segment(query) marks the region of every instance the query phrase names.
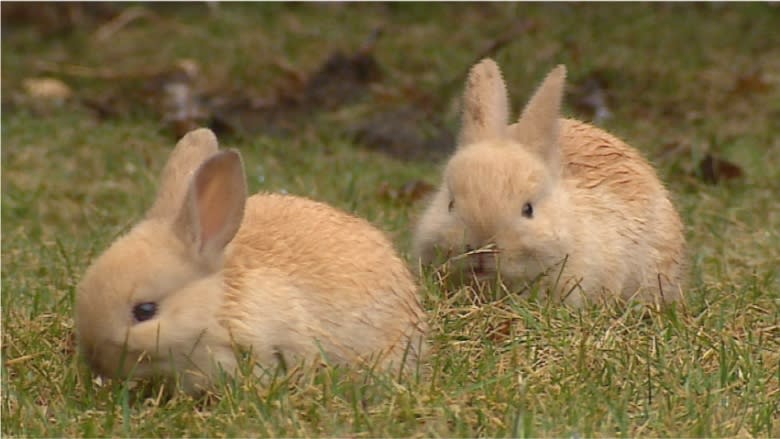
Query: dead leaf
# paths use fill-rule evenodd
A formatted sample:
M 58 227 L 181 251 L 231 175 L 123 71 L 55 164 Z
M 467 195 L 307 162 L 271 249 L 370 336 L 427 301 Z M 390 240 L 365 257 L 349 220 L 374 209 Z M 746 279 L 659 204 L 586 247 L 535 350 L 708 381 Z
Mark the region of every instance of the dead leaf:
M 727 180 L 741 178 L 744 174 L 744 173 L 741 167 L 724 159 L 717 158 L 710 153 L 708 153 L 698 165 L 699 174 L 703 181 L 710 184 L 715 184 L 722 180 Z
M 395 187 L 387 181 L 383 181 L 377 190 L 378 198 L 402 204 L 412 204 L 424 197 L 434 190 L 434 186 L 424 180 L 409 180 L 399 187 Z
M 386 200 L 394 201 L 398 199 L 398 192 L 397 188 L 391 186 L 391 184 L 387 181 L 383 181 L 379 186 L 377 190 L 377 194 L 379 198 Z
M 753 71 L 751 72 L 742 74 L 737 77 L 732 92 L 736 94 L 744 94 L 765 93 L 771 88 L 771 84 L 764 79 L 760 71 Z
M 58 102 L 62 102 L 71 97 L 73 93 L 70 87 L 60 80 L 55 78 L 46 77 L 40 78 L 29 78 L 24 80 L 23 84 L 26 94 L 30 97 L 37 100 L 44 100 Z
M 516 319 L 507 319 L 494 324 L 495 323 L 490 323 L 488 327 L 487 336 L 489 338 L 494 342 L 500 342 L 507 341 L 512 334 L 512 327 L 515 325 Z
M 434 190 L 434 186 L 424 180 L 413 180 L 406 183 L 402 186 L 401 193 L 404 199 L 408 200 L 413 203 L 421 199 Z

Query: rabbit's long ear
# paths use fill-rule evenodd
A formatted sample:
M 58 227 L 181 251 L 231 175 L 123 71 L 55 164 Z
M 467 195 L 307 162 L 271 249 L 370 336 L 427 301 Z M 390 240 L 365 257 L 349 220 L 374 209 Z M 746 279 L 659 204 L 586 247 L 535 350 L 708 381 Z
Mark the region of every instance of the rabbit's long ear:
M 161 175 L 160 184 L 155 202 L 147 213 L 146 218 L 173 218 L 179 211 L 192 176 L 199 165 L 218 151 L 218 142 L 216 136 L 210 129 L 201 128 L 189 132 L 181 138 L 170 155 Z
M 214 155 L 203 163 L 196 171 L 193 177 L 176 223 L 174 225 L 176 233 L 191 249 L 195 258 L 210 265 L 220 262 L 225 247 L 235 236 L 243 219 L 247 190 L 241 155 L 236 150 L 225 150 Z
M 560 147 L 559 143 L 560 127 L 560 114 L 565 82 L 566 70 L 565 65 L 558 65 L 547 76 L 527 104 L 520 117 L 518 123 L 511 127 L 513 138 L 541 155 L 544 160 L 552 167 L 559 166 L 560 158 Z
M 504 137 L 508 120 L 508 99 L 506 87 L 498 65 L 491 59 L 484 59 L 473 67 L 469 73 L 463 99 L 462 125 L 457 145 L 462 146 L 480 141 Z

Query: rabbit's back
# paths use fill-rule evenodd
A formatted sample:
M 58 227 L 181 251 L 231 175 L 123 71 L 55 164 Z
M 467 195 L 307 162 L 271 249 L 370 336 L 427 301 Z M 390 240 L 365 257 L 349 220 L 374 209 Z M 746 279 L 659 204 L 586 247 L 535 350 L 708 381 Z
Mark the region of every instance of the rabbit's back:
M 268 332 L 281 331 L 278 342 L 296 354 L 305 353 L 312 347 L 307 340 L 313 336 L 322 344 L 323 350 L 346 362 L 352 357 L 379 351 L 391 352 L 389 358 L 397 363 L 406 346 L 405 339 L 419 340 L 425 329 L 424 316 L 413 277 L 387 237 L 365 220 L 310 199 L 276 194 L 259 194 L 248 198 L 243 223 L 228 252 L 224 270 L 227 287 L 227 311 L 252 345 L 267 341 Z M 414 346 L 408 360 L 413 360 L 417 355 Z
M 570 177 L 578 188 L 611 192 L 628 205 L 643 205 L 650 199 L 666 193 L 657 177 L 654 169 L 639 152 L 608 132 L 589 124 L 571 119 L 561 119 L 561 143 L 565 164 L 565 177 Z
M 590 229 L 582 232 L 592 235 L 596 240 L 608 241 L 604 245 L 612 245 L 617 251 L 607 256 L 626 276 L 622 283 L 624 296 L 630 296 L 641 286 L 657 290 L 659 282 L 657 273 L 662 273 L 660 282 L 666 300 L 677 298 L 683 281 L 684 240 L 682 223 L 667 191 L 659 179 L 653 167 L 639 152 L 616 137 L 597 127 L 571 119 L 561 119 L 561 142 L 564 165 L 564 180 L 569 188 L 573 203 L 579 210 L 578 214 L 585 218 Z M 613 276 L 621 273 L 606 273 Z

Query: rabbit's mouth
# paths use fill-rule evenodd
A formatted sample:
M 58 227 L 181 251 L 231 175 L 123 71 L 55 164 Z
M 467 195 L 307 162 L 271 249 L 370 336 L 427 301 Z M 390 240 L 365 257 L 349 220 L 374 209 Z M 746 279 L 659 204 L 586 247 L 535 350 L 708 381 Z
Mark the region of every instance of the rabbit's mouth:
M 463 261 L 463 269 L 475 279 L 479 281 L 491 280 L 495 278 L 497 270 L 497 261 L 499 251 L 493 246 L 474 250 L 470 250 L 462 255 L 466 258 Z
M 486 261 L 486 257 L 482 255 L 477 255 L 471 260 L 467 268 L 471 275 L 478 280 L 485 280 L 494 276 L 495 274 L 495 267 L 490 263 Z
M 495 280 L 498 272 L 499 259 L 498 257 L 500 250 L 493 244 L 475 250 L 466 245 L 465 251 L 452 256 L 452 253 L 458 250 L 449 249 L 446 255 L 446 259 L 438 269 L 449 278 L 457 284 L 468 283 L 475 281 L 480 282 Z
M 123 344 L 107 342 L 100 346 L 86 344 L 81 347 L 82 351 L 82 355 L 92 370 L 98 375 L 105 378 L 122 378 L 131 376 L 138 377 L 143 377 L 149 374 L 147 370 L 151 364 L 151 360 L 145 352 L 136 352 L 129 349 Z

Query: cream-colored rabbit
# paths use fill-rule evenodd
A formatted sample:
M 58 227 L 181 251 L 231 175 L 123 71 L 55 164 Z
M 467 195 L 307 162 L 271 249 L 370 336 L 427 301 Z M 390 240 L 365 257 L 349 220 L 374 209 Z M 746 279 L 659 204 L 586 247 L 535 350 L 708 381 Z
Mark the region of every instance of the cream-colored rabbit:
M 457 148 L 443 172 L 443 183 L 422 215 L 415 233 L 415 251 L 425 265 L 449 257 L 457 272 L 480 278 L 499 276 L 514 289 L 521 290 L 536 279 L 541 279 L 543 288 L 576 307 L 586 299 L 613 298 L 663 302 L 680 298 L 684 267 L 684 235 L 680 218 L 653 168 L 638 151 L 603 130 L 581 122 L 559 117 L 565 79 L 565 66 L 554 68 L 528 103 L 517 123 L 507 126 L 509 115 L 507 92 L 497 64 L 486 58 L 471 69 L 464 96 L 462 126 Z
M 116 241 L 88 268 L 78 288 L 76 308 L 77 333 L 80 349 L 93 369 L 104 376 L 180 376 L 184 388 L 191 393 L 209 385 L 220 367 L 229 373 L 235 372 L 237 350 L 251 352 L 260 369 L 273 369 L 280 362 L 310 360 L 322 354 L 329 363 L 344 364 L 371 362 L 386 367 L 414 367 L 424 349 L 425 322 L 414 279 L 384 234 L 365 221 L 318 202 L 292 196 L 261 194 L 248 197 L 240 153 L 229 149 L 218 152 L 217 139 L 209 130 L 201 129 L 189 133 L 178 143 L 165 167 L 157 199 L 144 220 Z

